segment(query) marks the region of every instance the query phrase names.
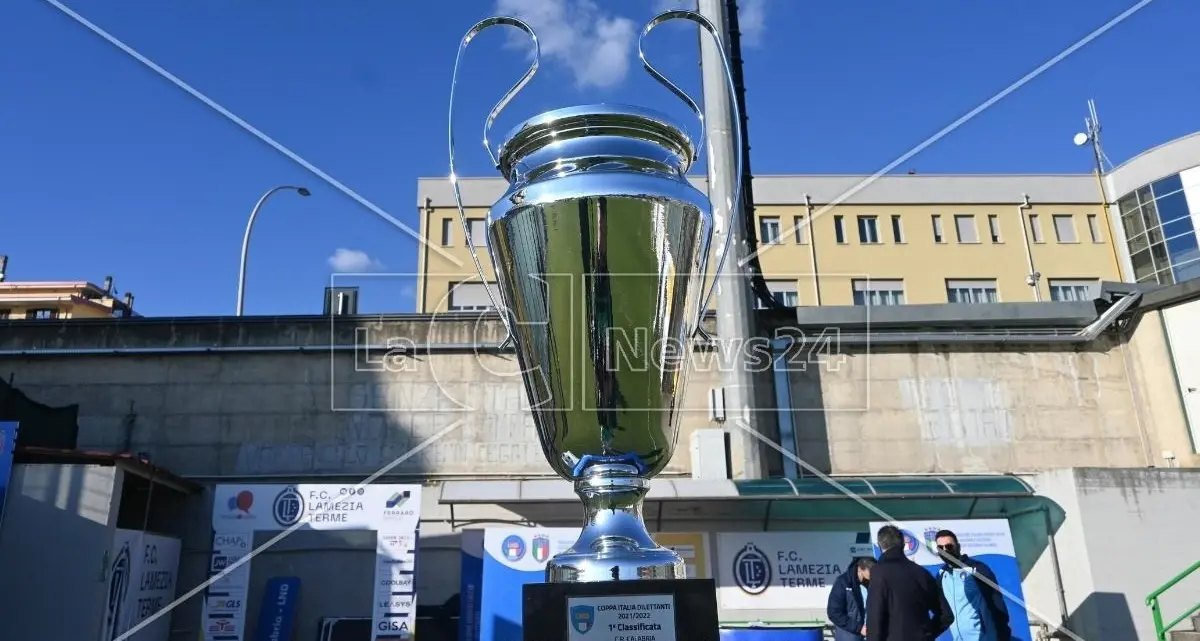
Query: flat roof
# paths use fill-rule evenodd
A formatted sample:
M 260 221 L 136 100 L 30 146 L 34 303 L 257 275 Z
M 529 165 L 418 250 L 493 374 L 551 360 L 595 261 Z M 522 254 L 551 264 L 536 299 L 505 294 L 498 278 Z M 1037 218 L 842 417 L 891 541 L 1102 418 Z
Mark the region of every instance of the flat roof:
M 1018 205 L 1026 194 L 1032 204 L 1099 204 L 1102 199 L 1096 177 L 1090 174 L 1038 175 L 889 175 L 876 176 L 867 175 L 760 175 L 753 178 L 755 205 L 803 205 L 807 194 L 814 205 L 825 205 L 837 202 L 852 205 L 934 205 L 938 204 L 955 205 L 977 204 Z M 503 195 L 508 183 L 502 178 L 472 177 L 459 179 L 459 183 L 465 207 L 489 207 Z M 418 179 L 418 206 L 424 206 L 428 197 L 433 207 L 455 207 L 454 195 L 448 177 Z M 701 192 L 707 189 L 706 176 L 694 175 L 688 178 Z

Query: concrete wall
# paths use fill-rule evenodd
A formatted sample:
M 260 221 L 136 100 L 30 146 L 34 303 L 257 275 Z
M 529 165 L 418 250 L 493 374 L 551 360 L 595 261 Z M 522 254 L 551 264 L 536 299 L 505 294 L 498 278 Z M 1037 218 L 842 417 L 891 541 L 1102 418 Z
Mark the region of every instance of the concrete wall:
M 1141 415 L 1146 381 L 1127 368 L 1136 348 L 1109 338 L 1083 346 L 984 346 L 858 349 L 792 375 L 793 405 L 800 457 L 820 470 L 840 474 L 931 473 L 1030 473 L 1063 466 L 1141 467 L 1157 464 L 1150 429 L 1178 426 L 1165 418 L 1152 426 Z M 1153 382 L 1169 372 L 1160 352 L 1142 358 L 1163 364 L 1149 371 Z
M 398 461 L 392 472 L 446 477 L 549 474 L 528 412 L 514 357 L 464 348 L 464 344 L 499 342 L 498 326 L 462 316 L 331 322 L 320 318 L 152 320 L 11 325 L 0 339 L 0 373 L 36 401 L 53 405 L 79 403 L 80 447 L 149 452 L 155 462 L 183 475 L 201 477 L 365 475 Z M 1138 467 L 1159 464 L 1159 452 L 1188 434 L 1178 399 L 1171 403 L 1171 370 L 1159 327 L 1148 321 L 1139 327 L 1131 344 L 1108 338 L 1080 347 L 1000 344 L 853 349 L 807 364 L 805 354 L 792 368 L 792 400 L 801 457 L 819 470 L 841 474 L 991 472 L 1035 472 L 1065 466 Z M 699 354 L 685 396 L 679 444 L 667 472 L 686 474 L 691 468 L 686 446 L 694 429 L 708 427 L 707 394 L 720 376 L 710 357 Z M 405 356 L 365 347 L 390 341 L 395 345 L 443 345 L 441 351 Z M 775 405 L 769 398 L 760 404 L 762 428 L 772 437 L 777 427 Z M 1172 445 L 1181 457 L 1191 449 Z
M 1051 499 L 1066 513 L 1055 536 L 1067 604 L 1069 630 L 1090 641 L 1154 639 L 1151 614 L 1143 599 L 1150 593 L 1196 560 L 1196 532 L 1200 525 L 1200 470 L 1076 469 L 1047 472 L 1031 480 L 1039 493 Z M 1057 624 L 1059 609 L 1050 554 L 1047 550 L 1037 559 L 1023 583 L 1030 612 Z M 1200 575 L 1192 575 L 1162 597 L 1164 620 L 1169 621 L 1194 604 L 1200 591 Z
M 105 573 L 107 553 L 111 552 L 123 474 L 114 467 L 74 465 L 16 465 L 7 491 L 4 520 L 0 527 L 0 619 L 5 641 L 44 641 L 48 639 L 95 639 L 100 631 L 106 603 L 107 578 Z

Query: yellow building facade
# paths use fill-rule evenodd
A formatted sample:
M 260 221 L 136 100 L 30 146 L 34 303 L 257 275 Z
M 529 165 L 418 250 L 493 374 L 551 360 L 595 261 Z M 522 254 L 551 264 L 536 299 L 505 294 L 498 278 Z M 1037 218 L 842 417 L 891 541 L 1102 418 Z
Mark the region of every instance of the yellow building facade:
M 754 186 L 758 255 L 764 277 L 777 300 L 789 306 L 1006 302 L 1093 298 L 1099 280 L 1123 281 L 1120 255 L 1098 179 L 1094 174 L 1062 175 L 842 176 L 756 176 Z M 420 230 L 426 242 L 421 249 L 416 311 L 426 313 L 483 309 L 489 304 L 468 248 L 449 182 L 444 178 L 418 180 Z M 495 280 L 484 245 L 487 208 L 501 196 L 507 183 L 498 179 L 463 179 L 459 184 L 481 267 L 489 282 Z M 691 179 L 703 192 L 704 178 Z

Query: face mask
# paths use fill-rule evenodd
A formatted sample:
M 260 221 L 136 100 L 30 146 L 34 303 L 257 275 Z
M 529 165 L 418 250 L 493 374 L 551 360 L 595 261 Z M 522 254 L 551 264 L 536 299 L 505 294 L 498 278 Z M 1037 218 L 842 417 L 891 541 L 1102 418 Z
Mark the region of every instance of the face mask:
M 955 559 L 959 558 L 959 551 L 956 546 L 948 546 L 944 549 L 939 550 L 944 556 Z

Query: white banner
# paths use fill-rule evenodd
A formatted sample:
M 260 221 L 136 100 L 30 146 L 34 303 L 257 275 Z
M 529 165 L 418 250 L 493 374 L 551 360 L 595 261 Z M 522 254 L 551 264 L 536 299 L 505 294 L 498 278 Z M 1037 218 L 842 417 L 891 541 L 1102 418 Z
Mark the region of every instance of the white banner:
M 416 610 L 415 578 L 421 497 L 421 485 L 369 485 L 358 487 L 352 485 L 300 484 L 296 485 L 220 485 L 215 488 L 212 524 L 214 535 L 210 576 L 215 576 L 252 551 L 255 531 L 282 531 L 293 527 L 316 530 L 372 530 L 377 532 L 376 560 L 372 639 L 405 637 L 414 633 Z M 208 591 L 204 609 L 205 641 L 244 641 L 250 569 L 248 561 L 212 584 Z
M 112 641 L 138 624 L 160 611 L 175 599 L 180 544 L 179 540 L 135 530 L 117 529 L 114 534 L 114 542 L 107 572 L 109 586 L 101 641 Z M 148 624 L 131 637 L 131 641 L 165 641 L 169 638 L 171 616 L 165 615 Z
M 217 532 L 250 531 L 279 531 L 299 524 L 302 528 L 320 530 L 417 530 L 421 491 L 420 485 L 370 485 L 359 487 L 348 485 L 302 485 L 218 485 L 214 491 L 213 530 Z
M 719 601 L 722 608 L 728 610 L 789 610 L 807 609 L 824 611 L 831 586 L 838 575 L 845 571 L 852 557 L 861 554 L 861 546 L 856 545 L 856 532 L 802 532 L 722 533 L 716 534 L 718 565 L 717 580 Z

